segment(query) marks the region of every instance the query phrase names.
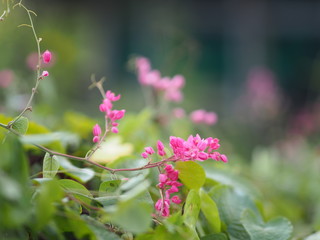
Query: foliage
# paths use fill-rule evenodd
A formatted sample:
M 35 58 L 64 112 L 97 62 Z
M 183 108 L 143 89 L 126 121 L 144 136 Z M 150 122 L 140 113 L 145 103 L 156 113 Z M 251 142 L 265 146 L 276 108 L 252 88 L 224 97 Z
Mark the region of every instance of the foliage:
M 215 151 L 220 147 L 219 140 L 211 138 L 202 139 L 199 135 L 191 136 L 186 140 L 172 136 L 169 141 L 169 148 L 159 140 L 157 144 L 158 156 L 150 145 L 155 145 L 156 139 L 167 139 L 159 135 L 173 127 L 173 132 L 190 135 L 186 129 L 193 129 L 193 123 L 184 119 L 171 119 L 169 111 L 165 114 L 162 108 L 164 103 L 144 109 L 139 113 L 131 113 L 122 120 L 118 130 L 118 121 L 124 116 L 125 110 L 114 110 L 112 103 L 120 99 L 120 95 L 116 96 L 110 91 L 104 92 L 101 81 L 92 80 L 92 85 L 102 92 L 103 100 L 99 110 L 104 113 L 105 129 L 101 130 L 100 125 L 96 124 L 93 131 L 95 145 L 90 141 L 91 131 L 96 119 L 70 110 L 61 117 L 55 117 L 65 125 L 56 130 L 54 126 L 43 126 L 28 119 L 27 112 L 32 109 L 31 103 L 41 81 L 45 81 L 48 72 L 41 72 L 40 63 L 36 71 L 36 82 L 29 101 L 24 109 L 13 117 L 0 114 L 1 131 L 0 189 L 0 239 L 7 239 L 130 239 L 144 240 L 148 239 L 255 240 L 288 240 L 293 234 L 293 224 L 285 217 L 275 217 L 277 210 L 295 221 L 302 216 L 292 213 L 287 215 L 282 208 L 273 206 L 278 204 L 287 205 L 280 200 L 283 189 L 288 190 L 284 184 L 278 184 L 271 202 L 264 201 L 264 197 L 272 182 L 274 173 L 287 177 L 287 181 L 302 185 L 303 192 L 319 210 L 312 222 L 315 229 L 319 227 L 320 208 L 313 193 L 315 182 L 320 178 L 314 173 L 303 183 L 286 173 L 286 166 L 281 168 L 278 163 L 271 162 L 265 163 L 261 152 L 257 154 L 251 166 L 231 164 L 226 167 L 227 157 Z M 177 101 L 182 98 L 181 91 L 185 81 L 178 75 L 173 77 L 170 84 L 175 84 L 174 90 L 162 86 L 152 85 L 151 92 L 159 90 L 153 97 L 159 100 Z M 23 8 L 27 13 L 30 22 L 27 26 L 33 30 L 37 43 L 39 64 L 41 60 L 40 41 L 35 32 L 31 16 L 34 13 L 19 2 L 14 6 Z M 296 189 L 290 189 L 293 201 L 301 195 Z M 149 66 L 148 73 L 140 72 L 139 79 L 147 74 L 156 74 Z M 44 62 L 50 62 L 50 51 L 45 51 Z M 210 115 L 210 120 L 201 119 L 213 125 L 212 113 L 200 111 Z M 305 238 L 307 240 L 316 239 L 319 233 L 315 233 Z M 10 16 L 6 10 L 1 18 L 7 20 Z M 269 183 L 262 183 L 256 180 L 264 178 Z M 120 136 L 114 137 L 108 134 L 119 132 Z M 299 208 L 295 201 L 289 207 Z M 142 85 L 150 83 L 143 78 Z M 8 7 L 12 7 L 11 1 L 7 1 Z M 263 164 L 269 169 L 261 168 Z M 248 174 L 238 174 L 242 171 Z M 305 209 L 300 207 L 301 213 Z

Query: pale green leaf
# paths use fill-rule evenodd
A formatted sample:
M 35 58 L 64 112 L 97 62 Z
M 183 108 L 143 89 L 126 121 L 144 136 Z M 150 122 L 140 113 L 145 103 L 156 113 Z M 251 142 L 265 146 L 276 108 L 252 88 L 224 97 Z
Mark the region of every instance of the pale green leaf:
M 43 177 L 46 178 L 53 178 L 56 174 L 58 170 L 60 165 L 55 156 L 52 156 L 48 153 L 46 153 L 44 157 L 43 164 Z
M 119 236 L 112 232 L 108 231 L 108 230 L 105 226 L 105 225 L 93 218 L 87 215 L 81 215 L 81 217 L 87 224 L 87 225 L 93 232 L 94 233 L 97 240 L 121 240 L 121 238 Z
M 142 202 L 132 201 L 128 201 L 126 202 L 120 203 L 117 210 L 111 217 L 111 221 L 120 226 L 127 231 L 134 233 L 142 233 L 147 231 L 151 225 L 152 221 L 151 212 L 152 214 L 153 209 L 149 204 Z
M 65 189 L 66 192 L 73 195 L 76 199 L 80 200 L 80 202 L 85 204 L 86 205 L 91 205 L 91 204 L 93 197 L 89 190 L 79 183 L 75 181 L 68 179 L 62 179 L 58 181 L 58 182 L 63 189 Z
M 77 167 L 70 162 L 67 158 L 59 156 L 56 156 L 56 158 L 60 164 L 61 170 L 63 170 L 66 175 L 71 177 L 74 179 L 83 183 L 85 183 L 92 179 L 95 175 L 95 171 L 89 168 L 81 168 Z
M 218 209 L 216 204 L 205 191 L 201 189 L 200 191 L 201 205 L 201 210 L 208 222 L 211 230 L 213 233 L 217 233 L 221 232 L 221 222 Z
M 179 172 L 179 178 L 185 186 L 189 188 L 190 189 L 199 189 L 203 186 L 205 182 L 206 176 L 204 169 L 197 163 L 192 161 L 187 161 L 183 162 L 177 162 L 176 166 L 175 167 Z
M 195 228 L 198 218 L 199 215 L 201 202 L 200 197 L 198 190 L 193 189 L 192 188 L 188 194 L 184 207 L 184 223 L 192 229 L 196 229 Z
M 36 209 L 36 221 L 35 226 L 36 230 L 40 230 L 41 229 L 49 222 L 52 217 L 54 213 L 56 208 L 54 204 L 54 202 L 59 200 L 61 199 L 63 195 L 60 187 L 57 182 L 58 181 L 53 181 L 48 181 L 43 183 L 40 187 L 36 197 L 36 205 L 35 203 Z
M 28 118 L 27 118 L 23 116 L 20 117 L 20 118 L 15 121 L 14 119 L 14 124 L 12 125 L 12 129 L 13 129 L 18 133 L 22 135 L 23 135 L 27 132 L 29 124 L 29 122 Z

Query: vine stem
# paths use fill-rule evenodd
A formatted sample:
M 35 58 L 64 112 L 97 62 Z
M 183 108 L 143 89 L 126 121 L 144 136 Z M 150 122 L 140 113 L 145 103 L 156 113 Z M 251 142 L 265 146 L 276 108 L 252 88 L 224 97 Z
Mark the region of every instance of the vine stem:
M 36 41 L 38 58 L 37 68 L 36 75 L 37 76 L 35 85 L 32 89 L 32 91 L 29 99 L 25 107 L 19 115 L 12 121 L 8 124 L 9 127 L 13 125 L 17 120 L 23 116 L 25 112 L 29 110 L 32 111 L 32 109 L 31 104 L 36 93 L 41 80 L 43 79 L 41 75 L 40 74 L 41 66 L 40 68 L 41 62 L 41 56 L 40 43 L 42 39 L 37 36 L 32 18 L 31 13 L 37 16 L 34 12 L 30 10 L 22 4 L 22 0 L 20 2 L 13 6 L 14 9 L 17 5 L 18 6 L 24 9 L 27 13 L 29 20 L 30 24 L 29 26 L 31 27 L 34 37 Z
M 112 173 L 124 171 L 138 171 L 146 169 L 158 167 L 163 165 L 168 162 L 175 162 L 179 160 L 174 157 L 176 156 L 172 156 L 168 158 L 162 160 L 158 162 L 151 163 L 149 162 L 145 165 L 140 167 L 134 168 L 125 168 L 115 169 L 104 166 L 91 160 L 90 159 L 92 155 L 85 157 L 80 157 L 62 153 L 54 151 L 43 146 L 39 144 L 32 143 L 34 146 L 47 153 L 48 153 L 53 156 L 56 156 L 67 157 L 65 158 L 81 161 L 95 166 L 108 171 Z M 16 135 L 16 136 L 23 137 L 22 135 L 18 133 L 13 129 L 10 126 L 3 124 L 0 123 L 0 127 L 7 129 L 10 132 Z

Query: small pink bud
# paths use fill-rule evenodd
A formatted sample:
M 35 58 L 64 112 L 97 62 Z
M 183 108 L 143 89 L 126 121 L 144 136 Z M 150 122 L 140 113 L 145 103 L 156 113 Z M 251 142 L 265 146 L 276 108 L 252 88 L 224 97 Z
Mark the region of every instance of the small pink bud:
M 141 156 L 146 159 L 147 157 L 148 159 L 148 154 L 146 152 L 142 152 L 144 153 L 141 153 Z
M 198 160 L 199 160 L 203 161 L 208 159 L 209 155 L 207 153 L 203 152 L 199 152 L 198 155 Z
M 106 105 L 102 103 L 102 104 L 99 105 L 99 110 L 102 112 L 106 112 L 107 110 L 107 106 Z
M 179 89 L 183 87 L 185 83 L 185 80 L 183 76 L 181 75 L 177 75 L 173 77 L 171 81 L 171 86 L 175 88 Z
M 100 141 L 100 137 L 98 136 L 94 136 L 93 138 L 93 142 L 96 143 Z
M 177 196 L 173 196 L 171 199 L 172 202 L 176 204 L 180 204 L 182 202 L 180 198 Z
M 174 108 L 172 111 L 173 116 L 176 118 L 180 119 L 185 117 L 185 110 L 181 108 Z
M 93 135 L 95 136 L 99 136 L 101 133 L 101 129 L 99 125 L 97 124 L 96 124 L 93 129 Z
M 46 50 L 42 55 L 43 61 L 45 63 L 49 63 L 51 61 L 52 55 L 50 51 Z
M 172 186 L 168 191 L 169 194 L 174 193 L 179 191 L 179 190 L 176 186 Z
M 197 110 L 193 111 L 190 115 L 190 118 L 193 123 L 200 123 L 204 121 L 204 118 L 206 114 L 206 111 L 202 109 Z
M 157 143 L 158 155 L 163 156 L 166 154 L 164 150 L 164 146 L 162 142 L 161 142 L 159 139 Z
M 159 174 L 159 182 L 162 183 L 166 182 L 168 178 L 165 174 Z
M 47 71 L 43 71 L 41 76 L 44 77 L 45 77 L 49 76 L 49 72 Z
M 155 152 L 152 147 L 146 147 L 145 150 L 145 152 L 149 154 L 150 155 L 152 155 L 154 152 L 155 154 Z
M 111 130 L 111 132 L 116 133 L 120 132 L 119 131 L 117 127 L 112 127 Z
M 222 154 L 221 155 L 220 157 L 223 162 L 228 162 L 228 159 L 226 155 Z
M 209 125 L 213 125 L 217 123 L 218 119 L 218 117 L 216 113 L 214 112 L 207 112 L 205 115 L 203 120 L 205 124 Z

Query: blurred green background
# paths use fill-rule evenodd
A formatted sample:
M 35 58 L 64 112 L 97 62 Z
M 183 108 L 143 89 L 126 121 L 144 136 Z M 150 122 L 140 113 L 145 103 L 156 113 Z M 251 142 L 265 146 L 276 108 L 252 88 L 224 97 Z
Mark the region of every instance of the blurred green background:
M 55 1 L 37 0 L 24 2 L 39 15 L 34 21 L 39 36 L 43 37 L 42 50 L 49 49 L 55 54 L 55 65 L 50 68 L 51 80 L 42 85 L 38 100 L 50 104 L 44 107 L 48 113 L 61 113 L 67 108 L 99 116 L 96 107 L 100 100 L 97 96 L 97 91 L 87 91 L 91 74 L 95 74 L 99 78 L 106 75 L 107 87 L 123 95 L 121 106 L 130 111 L 140 110 L 144 105 L 140 88 L 133 70 L 128 63 L 133 56 L 140 55 L 148 57 L 151 61 L 153 68 L 160 70 L 163 76 L 184 75 L 187 83 L 184 89 L 185 99 L 181 106 L 189 112 L 195 109 L 202 108 L 216 112 L 220 119 L 215 131 L 221 131 L 232 139 L 246 139 L 247 144 L 237 150 L 249 157 L 255 144 L 270 144 L 282 137 L 295 125 L 313 133 L 318 130 L 317 106 L 319 89 L 319 36 L 320 18 L 317 14 L 320 10 L 320 4 L 315 1 L 204 1 L 102 1 L 98 2 L 78 1 Z M 26 57 L 37 49 L 30 29 L 15 27 L 27 21 L 26 14 L 20 9 L 14 9 L 14 14 L 1 24 L 0 50 L 2 57 L 0 61 L 0 69 L 13 69 L 20 94 L 27 92 L 32 81 L 32 73 L 26 64 Z M 254 78 L 261 78 L 266 73 L 272 93 L 266 93 L 272 100 L 260 98 L 259 91 L 268 92 L 268 90 L 250 90 L 249 83 L 253 72 L 258 72 Z M 251 103 L 258 101 L 265 102 L 264 106 L 252 107 Z M 268 88 L 263 84 L 252 88 Z M 14 99 L 12 105 L 18 105 Z

